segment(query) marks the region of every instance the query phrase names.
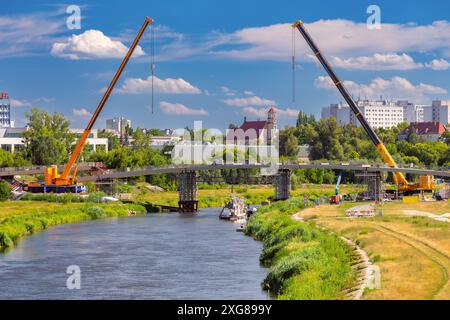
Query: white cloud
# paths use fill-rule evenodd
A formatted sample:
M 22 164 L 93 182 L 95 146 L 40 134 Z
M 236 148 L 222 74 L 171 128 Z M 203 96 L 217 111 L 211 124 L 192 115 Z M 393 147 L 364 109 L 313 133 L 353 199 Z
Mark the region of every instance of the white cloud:
M 450 64 L 447 60 L 443 59 L 435 59 L 425 65 L 428 67 L 434 70 L 446 70 L 450 68 Z
M 0 58 L 17 57 L 41 54 L 48 54 L 48 46 L 55 41 L 58 36 L 66 31 L 64 18 L 65 10 L 63 12 L 59 11 L 42 13 L 37 12 L 26 14 L 4 15 L 0 15 L 0 42 L 2 45 L 2 50 L 0 50 Z
M 74 108 L 72 111 L 73 115 L 77 117 L 92 117 L 92 113 L 87 110 L 88 109 L 82 108 L 78 109 Z
M 245 92 L 244 90 L 244 95 L 256 95 L 251 91 L 246 90 Z
M 195 109 L 189 108 L 184 105 L 180 103 L 170 103 L 165 101 L 161 101 L 160 103 L 160 107 L 166 114 L 177 115 L 208 115 L 207 111 L 201 108 L 199 109 Z
M 242 109 L 244 114 L 248 114 L 253 115 L 259 118 L 262 118 L 267 116 L 267 110 L 263 108 L 246 107 Z
M 248 96 L 250 97 L 238 98 L 232 98 L 223 100 L 223 101 L 226 105 L 239 107 L 254 106 L 266 106 L 275 104 L 275 101 L 258 97 L 259 96 Z
M 175 94 L 200 94 L 202 91 L 185 80 L 181 78 L 175 79 L 171 78 L 161 79 L 155 76 L 154 79 L 154 91 L 158 93 Z M 142 93 L 151 93 L 151 75 L 147 79 L 135 78 L 126 78 L 123 84 L 117 91 L 120 93 L 141 94 Z
M 396 53 L 385 54 L 375 53 L 374 55 L 368 56 L 351 57 L 346 59 L 342 59 L 334 56 L 331 60 L 334 66 L 346 69 L 369 70 L 407 70 L 418 69 L 423 68 L 423 64 L 415 62 L 413 58 L 406 54 L 394 54 Z
M 90 59 L 113 58 L 123 58 L 128 50 L 128 47 L 121 42 L 116 40 L 113 40 L 98 30 L 88 30 L 79 35 L 73 35 L 64 42 L 55 42 L 52 46 L 51 53 L 55 56 L 72 59 Z M 141 47 L 137 46 L 133 54 L 135 56 L 141 56 L 145 54 Z
M 332 63 L 340 68 L 370 70 L 407 70 L 423 68 L 424 64 L 416 61 L 407 53 L 439 52 L 445 56 L 450 56 L 450 23 L 446 21 L 437 21 L 427 25 L 383 23 L 380 30 L 369 30 L 365 23 L 359 23 L 348 20 L 337 19 L 333 20 L 323 20 L 307 23 L 306 27 L 319 46 Z M 284 23 L 258 27 L 245 28 L 226 35 L 221 35 L 230 49 L 212 48 L 208 53 L 217 57 L 244 60 L 266 60 L 289 61 L 291 51 L 291 24 Z M 309 47 L 296 30 L 296 48 L 298 61 L 317 63 Z
M 221 90 L 226 96 L 236 96 L 236 92 L 225 86 L 223 86 L 222 85 Z
M 32 103 L 26 100 L 14 99 L 10 99 L 10 103 L 11 107 L 18 108 L 23 108 L 32 107 Z
M 250 114 L 255 116 L 259 118 L 263 118 L 267 117 L 267 108 L 263 108 L 245 107 L 243 110 L 244 114 Z M 276 108 L 277 116 L 282 117 L 291 118 L 295 118 L 295 120 L 298 116 L 299 110 L 288 108 L 284 109 L 278 108 Z
M 368 84 L 359 84 L 352 81 L 344 81 L 344 86 L 348 89 L 350 93 L 356 96 L 366 97 L 372 99 L 377 99 L 381 96 L 392 99 L 408 99 L 417 102 L 422 102 L 429 101 L 429 96 L 439 95 L 448 93 L 446 89 L 440 87 L 422 83 L 415 85 L 408 80 L 397 76 L 390 79 L 385 79 L 378 77 L 374 79 Z M 319 76 L 315 81 L 315 86 L 319 88 L 337 90 L 331 79 L 327 76 Z

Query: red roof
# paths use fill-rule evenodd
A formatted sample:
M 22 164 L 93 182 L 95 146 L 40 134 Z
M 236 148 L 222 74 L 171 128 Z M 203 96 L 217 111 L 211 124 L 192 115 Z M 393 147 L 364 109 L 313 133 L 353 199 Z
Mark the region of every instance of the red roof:
M 401 134 L 406 135 L 410 134 L 412 132 L 418 134 L 416 135 L 437 134 L 442 135 L 446 130 L 446 129 L 443 123 L 439 122 L 412 122 L 409 127 L 404 130 Z
M 271 107 L 268 112 L 269 113 L 276 113 L 276 109 L 277 108 Z
M 244 121 L 244 123 L 239 128 L 245 131 L 249 129 L 253 129 L 259 131 L 259 130 L 263 130 L 266 126 L 267 125 L 267 121 Z

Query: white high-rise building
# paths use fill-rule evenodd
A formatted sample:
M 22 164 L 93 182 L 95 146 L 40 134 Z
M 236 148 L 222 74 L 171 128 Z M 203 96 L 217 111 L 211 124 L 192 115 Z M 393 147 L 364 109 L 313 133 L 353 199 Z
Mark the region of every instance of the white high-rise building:
M 11 114 L 10 101 L 8 93 L 4 92 L 0 92 L 0 127 L 5 128 L 11 127 Z
M 329 105 L 331 106 L 322 108 L 321 117 L 324 118 L 334 117 L 339 124 L 344 125 L 349 124 L 350 122 L 350 115 L 351 111 L 350 107 L 346 104 L 340 103 L 336 104 L 331 104 Z
M 397 105 L 396 103 L 385 100 L 378 100 L 374 101 L 368 100 L 360 100 L 356 102 L 360 111 L 363 115 L 371 127 L 376 128 L 390 128 L 399 124 L 403 122 L 403 107 Z M 350 115 L 351 123 L 358 125 L 360 125 L 359 122 L 352 112 Z
M 131 127 L 131 120 L 126 119 L 123 117 L 115 117 L 112 119 L 107 119 L 106 122 L 106 129 L 108 130 L 112 130 L 119 134 L 125 134 L 126 130 L 127 127 Z
M 434 100 L 432 103 L 432 121 L 435 122 L 441 122 L 445 125 L 448 125 L 450 122 L 450 100 Z
M 384 100 L 358 100 L 356 103 L 360 111 L 366 119 L 371 127 L 376 128 L 389 128 L 398 125 L 404 121 L 404 107 L 392 102 Z M 359 126 L 360 124 L 348 105 L 340 103 L 338 104 L 332 104 L 328 107 L 323 109 L 328 109 L 329 117 L 333 117 L 336 118 L 337 122 L 344 125 L 345 124 L 352 123 Z M 326 114 L 328 113 L 322 109 L 322 115 Z
M 403 121 L 408 123 L 412 123 L 431 122 L 432 120 L 432 105 L 424 105 L 412 103 L 405 100 L 397 101 L 397 105 L 403 107 L 404 112 Z

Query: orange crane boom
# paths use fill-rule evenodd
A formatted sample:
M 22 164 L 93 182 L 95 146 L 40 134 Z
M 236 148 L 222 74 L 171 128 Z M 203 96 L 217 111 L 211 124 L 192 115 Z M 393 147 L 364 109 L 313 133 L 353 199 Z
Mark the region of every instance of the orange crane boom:
M 133 42 L 109 85 L 91 119 L 81 136 L 68 162 L 60 176 L 58 175 L 56 166 L 46 168 L 45 175 L 45 185 L 42 187 L 49 186 L 61 187 L 68 186 L 72 192 L 73 191 L 73 187 L 77 182 L 77 166 L 76 164 L 86 144 L 92 128 L 109 97 L 121 74 L 128 62 L 148 25 L 154 21 L 152 18 L 146 17 L 146 18 L 136 37 Z M 30 190 L 29 186 L 23 190 Z M 73 168 L 72 176 L 69 175 Z

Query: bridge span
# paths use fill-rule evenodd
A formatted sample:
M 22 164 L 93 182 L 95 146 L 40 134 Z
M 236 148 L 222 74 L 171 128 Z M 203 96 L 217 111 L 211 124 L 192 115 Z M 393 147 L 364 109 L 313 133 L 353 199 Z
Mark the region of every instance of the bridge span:
M 263 164 L 212 164 L 210 165 L 177 165 L 162 167 L 152 167 L 122 171 L 112 170 L 108 173 L 81 177 L 78 178 L 79 182 L 124 178 L 136 176 L 143 176 L 170 173 L 179 173 L 189 171 L 203 171 L 214 170 L 237 169 L 254 169 L 269 168 L 271 165 Z M 450 177 L 450 170 L 439 170 L 408 168 L 393 168 L 382 166 L 376 166 L 365 164 L 358 165 L 341 163 L 342 164 L 320 163 L 299 163 L 297 164 L 279 164 L 276 168 L 279 170 L 306 169 L 319 169 L 342 170 L 346 170 L 362 172 L 399 172 L 417 175 L 433 175 L 437 177 Z
M 79 166 L 81 170 L 89 171 L 89 175 L 79 176 L 78 182 L 99 181 L 111 181 L 118 179 L 139 176 L 145 176 L 161 174 L 176 174 L 178 179 L 179 191 L 179 198 L 178 207 L 181 212 L 195 212 L 198 208 L 197 186 L 198 182 L 197 172 L 201 171 L 216 170 L 242 169 L 246 170 L 253 169 L 271 168 L 270 164 L 221 164 L 173 165 L 162 167 L 150 167 L 137 169 L 115 170 L 108 170 L 101 164 L 83 164 Z M 432 175 L 438 177 L 450 177 L 450 170 L 439 170 L 412 168 L 393 168 L 385 166 L 363 164 L 337 163 L 280 163 L 274 167 L 274 200 L 284 200 L 290 198 L 291 180 L 291 171 L 295 169 L 313 169 L 346 170 L 359 172 L 372 175 L 376 181 L 374 184 L 380 190 L 375 192 L 380 198 L 381 192 L 381 173 L 386 172 L 401 172 L 406 174 L 423 175 Z M 10 177 L 15 175 L 26 174 L 42 174 L 44 167 L 33 167 L 31 168 L 12 168 L 0 169 L 0 178 Z

